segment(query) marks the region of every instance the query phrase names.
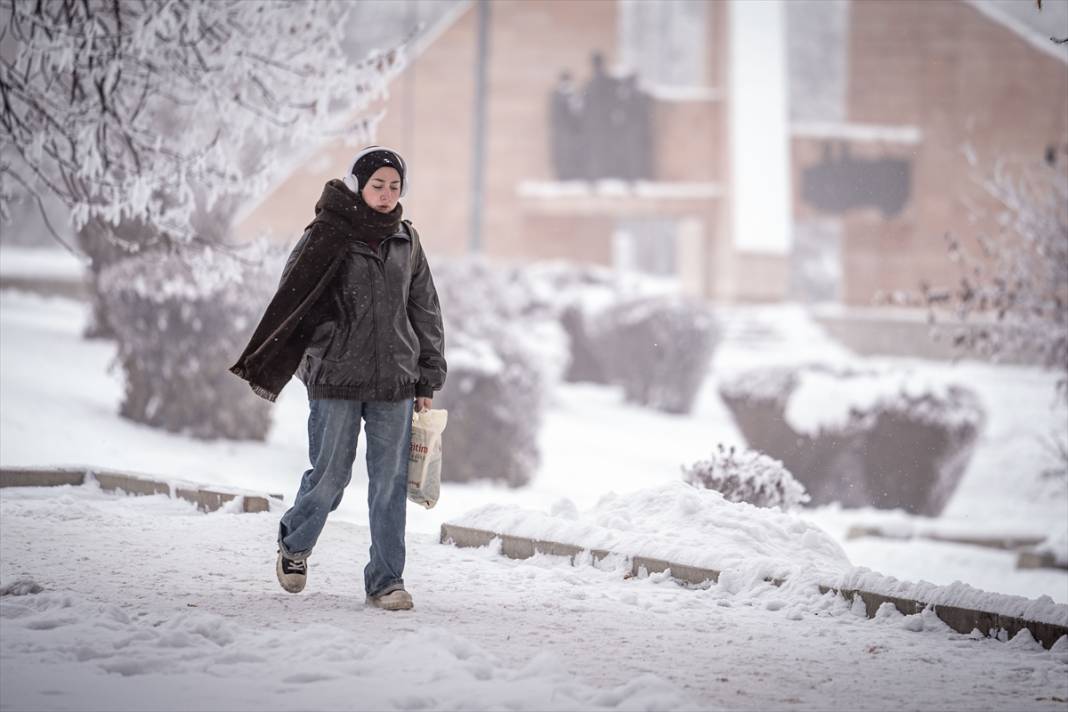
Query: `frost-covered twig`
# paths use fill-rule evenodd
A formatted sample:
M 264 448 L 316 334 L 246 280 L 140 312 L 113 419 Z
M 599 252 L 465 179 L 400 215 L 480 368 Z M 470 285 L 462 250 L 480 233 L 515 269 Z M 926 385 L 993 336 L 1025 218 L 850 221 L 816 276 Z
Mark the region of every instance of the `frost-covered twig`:
M 0 128 L 4 146 L 0 172 L 0 216 L 8 214 L 14 186 L 29 186 L 33 195 L 52 194 L 71 210 L 75 231 L 97 218 L 112 224 L 135 220 L 161 228 L 172 241 L 183 242 L 194 237 L 190 219 L 201 200 L 254 190 L 271 178 L 266 173 L 278 162 L 263 157 L 327 132 L 368 126 L 355 118 L 384 93 L 387 80 L 404 66 L 403 46 L 353 62 L 346 55 L 346 18 L 355 6 L 345 2 L 260 2 L 241 0 L 175 0 L 31 2 L 0 0 L 0 20 L 7 49 L 0 55 Z
M 933 323 L 946 323 L 947 318 L 954 327 L 954 343 L 961 348 L 995 357 L 1010 354 L 1032 354 L 1046 367 L 1060 372 L 1059 393 L 1068 400 L 1068 168 L 1068 151 L 1058 165 L 1013 165 L 1000 160 L 983 186 L 996 203 L 997 234 L 977 234 L 973 250 L 956 236 L 946 235 L 948 257 L 960 266 L 961 277 L 955 286 L 922 285 L 923 300 Z

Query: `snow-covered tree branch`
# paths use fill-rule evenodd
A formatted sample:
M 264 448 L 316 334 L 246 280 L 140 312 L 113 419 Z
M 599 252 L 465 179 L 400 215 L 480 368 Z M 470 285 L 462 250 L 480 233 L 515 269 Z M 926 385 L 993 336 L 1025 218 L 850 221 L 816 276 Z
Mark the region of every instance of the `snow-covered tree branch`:
M 949 258 L 961 266 L 960 280 L 954 287 L 939 287 L 923 283 L 923 296 L 933 320 L 945 322 L 948 315 L 956 325 L 955 343 L 968 350 L 994 356 L 1025 353 L 1037 357 L 1044 366 L 1064 373 L 1059 385 L 1062 396 L 1068 397 L 1068 171 L 1064 155 L 1058 163 L 1015 166 L 1000 161 L 983 185 L 998 207 L 994 216 L 998 233 L 976 235 L 977 250 L 971 249 L 958 237 L 947 236 Z
M 194 209 L 211 210 L 217 197 L 248 193 L 266 181 L 277 152 L 317 132 L 330 131 L 365 137 L 375 118 L 361 115 L 371 101 L 383 92 L 387 78 L 403 66 L 399 48 L 355 63 L 344 52 L 346 17 L 353 5 L 337 2 L 254 2 L 246 0 L 45 0 L 39 2 L 0 0 L 0 119 L 5 145 L 0 162 L 0 217 L 6 215 L 15 192 L 34 195 L 50 191 L 71 209 L 75 230 L 96 219 L 115 225 L 128 221 L 147 223 L 179 243 L 194 236 L 189 221 Z

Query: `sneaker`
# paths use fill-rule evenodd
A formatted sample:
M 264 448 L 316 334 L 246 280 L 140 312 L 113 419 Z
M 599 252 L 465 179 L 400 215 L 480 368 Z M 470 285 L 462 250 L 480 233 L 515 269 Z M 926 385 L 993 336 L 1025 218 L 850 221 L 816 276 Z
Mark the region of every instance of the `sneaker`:
M 304 589 L 307 578 L 307 561 L 287 558 L 279 550 L 276 566 L 276 574 L 279 582 L 283 589 L 291 593 L 299 593 Z
M 405 589 L 396 589 L 385 594 L 374 597 L 368 596 L 366 602 L 370 605 L 387 610 L 408 610 L 413 608 L 413 601 L 411 596 Z

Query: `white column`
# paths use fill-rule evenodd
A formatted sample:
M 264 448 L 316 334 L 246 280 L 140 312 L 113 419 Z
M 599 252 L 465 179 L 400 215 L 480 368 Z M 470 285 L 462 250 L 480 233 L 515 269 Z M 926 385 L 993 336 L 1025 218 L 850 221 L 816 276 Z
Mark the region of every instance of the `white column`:
M 782 0 L 731 0 L 729 8 L 729 121 L 730 131 L 732 242 L 737 250 L 786 255 L 790 250 L 790 189 L 785 24 L 785 8 Z

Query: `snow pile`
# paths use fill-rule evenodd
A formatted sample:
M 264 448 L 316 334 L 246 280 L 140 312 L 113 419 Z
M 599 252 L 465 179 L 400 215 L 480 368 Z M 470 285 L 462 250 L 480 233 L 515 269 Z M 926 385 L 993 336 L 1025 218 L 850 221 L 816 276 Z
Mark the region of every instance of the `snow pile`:
M 859 590 L 940 605 L 962 607 L 1064 626 L 1068 624 L 1068 605 L 1055 603 L 1048 595 L 1033 599 L 978 590 L 959 581 L 943 587 L 926 582 L 908 583 L 851 564 L 843 551 L 829 535 L 814 525 L 778 511 L 727 501 L 719 492 L 697 489 L 680 482 L 623 495 L 609 494 L 593 509 L 581 513 L 566 500 L 555 504 L 549 514 L 512 506 L 486 505 L 449 523 L 501 534 L 579 546 L 585 550 L 601 549 L 623 557 L 643 556 L 722 572 L 718 583 L 735 593 L 761 594 L 766 577 L 786 580 L 779 594 L 800 612 L 824 605 L 815 591 L 817 584 L 840 590 Z
M 841 547 L 818 527 L 786 513 L 728 501 L 720 492 L 696 488 L 680 481 L 623 495 L 608 494 L 592 509 L 581 513 L 557 505 L 556 515 L 509 506 L 489 504 L 452 520 L 450 524 L 498 533 L 575 545 L 587 549 L 600 549 L 628 556 L 644 556 L 702 568 L 741 573 L 748 578 L 838 577 L 851 566 Z
M 695 486 L 718 491 L 730 502 L 744 502 L 760 507 L 779 507 L 784 510 L 793 509 L 810 500 L 803 485 L 794 478 L 781 462 L 756 451 L 745 449 L 737 452 L 733 446 L 728 449 L 720 444 L 712 458 L 700 461 L 683 469 L 685 481 Z

